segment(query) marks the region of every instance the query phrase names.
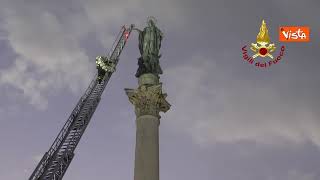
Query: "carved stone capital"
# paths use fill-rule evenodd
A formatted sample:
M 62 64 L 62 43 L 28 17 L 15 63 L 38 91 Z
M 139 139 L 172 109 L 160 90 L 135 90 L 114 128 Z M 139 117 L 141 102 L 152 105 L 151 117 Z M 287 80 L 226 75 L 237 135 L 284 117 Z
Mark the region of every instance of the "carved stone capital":
M 136 89 L 125 89 L 126 93 L 129 98 L 129 100 L 135 107 L 135 112 L 137 117 L 139 117 L 143 115 L 152 115 L 160 118 L 159 114 L 160 110 L 162 112 L 167 112 L 170 108 L 171 105 L 164 99 L 168 96 L 167 95 L 166 93 L 162 93 L 162 84 L 160 83 L 161 84 L 151 85 L 141 85 Z

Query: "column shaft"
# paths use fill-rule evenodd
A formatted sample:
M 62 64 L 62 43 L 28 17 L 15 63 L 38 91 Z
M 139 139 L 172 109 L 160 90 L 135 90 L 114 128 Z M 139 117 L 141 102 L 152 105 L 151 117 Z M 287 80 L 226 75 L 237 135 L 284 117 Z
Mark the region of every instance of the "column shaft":
M 134 180 L 159 180 L 159 122 L 159 118 L 151 115 L 144 115 L 137 118 L 136 121 L 137 130 L 136 131 L 136 140 L 135 157 Z

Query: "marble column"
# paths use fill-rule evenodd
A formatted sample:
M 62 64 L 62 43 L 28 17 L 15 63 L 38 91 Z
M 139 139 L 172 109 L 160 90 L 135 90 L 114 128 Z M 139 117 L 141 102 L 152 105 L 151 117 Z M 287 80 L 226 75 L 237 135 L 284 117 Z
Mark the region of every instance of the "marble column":
M 159 112 L 165 112 L 170 109 L 170 105 L 165 99 L 167 95 L 164 93 L 162 93 L 162 83 L 159 82 L 159 78 L 153 74 L 144 74 L 139 77 L 138 80 L 139 87 L 136 89 L 125 89 L 126 93 L 129 97 L 129 101 L 134 105 L 136 117 L 136 138 L 135 157 L 134 176 L 134 180 L 159 180 L 159 133 L 160 117 Z

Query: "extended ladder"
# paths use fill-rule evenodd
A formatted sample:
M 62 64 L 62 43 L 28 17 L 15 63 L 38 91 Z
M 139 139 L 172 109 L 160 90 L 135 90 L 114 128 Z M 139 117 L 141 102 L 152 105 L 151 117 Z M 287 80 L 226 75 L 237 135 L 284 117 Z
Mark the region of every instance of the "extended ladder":
M 103 78 L 99 80 L 97 73 L 82 97 L 80 99 L 62 129 L 59 133 L 49 150 L 46 152 L 30 177 L 29 180 L 61 180 L 70 164 L 74 156 L 74 150 L 75 150 L 99 103 L 102 94 L 113 72 L 114 71 L 106 71 Z M 133 24 L 129 27 L 123 26 L 115 42 L 115 46 L 111 50 L 105 59 L 108 59 L 108 64 L 112 63 L 113 67 L 117 65 L 120 55 L 134 26 Z

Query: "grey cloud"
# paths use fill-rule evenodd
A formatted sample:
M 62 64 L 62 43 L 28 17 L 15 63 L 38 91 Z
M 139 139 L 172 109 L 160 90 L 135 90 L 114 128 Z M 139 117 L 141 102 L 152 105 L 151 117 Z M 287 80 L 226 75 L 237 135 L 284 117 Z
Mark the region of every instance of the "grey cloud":
M 314 180 L 316 179 L 316 175 L 311 173 L 309 173 L 305 174 L 298 171 L 290 171 L 288 174 L 288 180 Z
M 284 180 L 282 179 L 289 180 L 316 180 L 316 174 L 310 173 L 304 173 L 296 170 L 292 170 L 287 173 L 286 177 L 284 177 L 281 179 L 272 177 L 272 176 L 267 179 L 268 180 Z
M 83 89 L 87 84 L 89 79 L 89 75 L 93 73 L 89 65 L 88 57 L 82 51 L 78 44 L 77 34 L 74 36 L 73 32 L 67 32 L 62 25 L 57 19 L 55 15 L 37 6 L 28 6 L 20 9 L 5 9 L 4 14 L 5 18 L 4 29 L 6 29 L 8 41 L 12 48 L 18 56 L 15 60 L 11 67 L 5 70 L 1 70 L 1 82 L 12 86 L 24 92 L 25 96 L 30 98 L 30 104 L 34 105 L 40 109 L 45 109 L 47 105 L 47 93 L 67 87 L 73 92 L 79 92 L 79 89 Z
M 297 102 L 293 99 L 283 99 L 277 88 L 278 81 L 270 84 L 259 83 L 251 79 L 244 79 L 233 76 L 227 72 L 225 72 L 212 60 L 199 55 L 192 58 L 192 62 L 198 61 L 198 63 L 190 63 L 174 68 L 168 68 L 165 73 L 170 78 L 166 79 L 165 84 L 169 87 L 176 87 L 168 90 L 173 106 L 172 110 L 168 113 L 167 118 L 172 120 L 175 125 L 175 129 L 179 129 L 179 127 L 187 132 L 200 144 L 205 144 L 219 142 L 235 142 L 243 140 L 247 140 L 265 144 L 270 144 L 279 145 L 285 142 L 300 143 L 311 141 L 319 146 L 320 144 L 320 135 L 318 131 L 320 127 L 320 123 L 315 113 L 310 109 L 311 105 Z M 294 86 L 296 82 L 290 82 L 289 87 Z

